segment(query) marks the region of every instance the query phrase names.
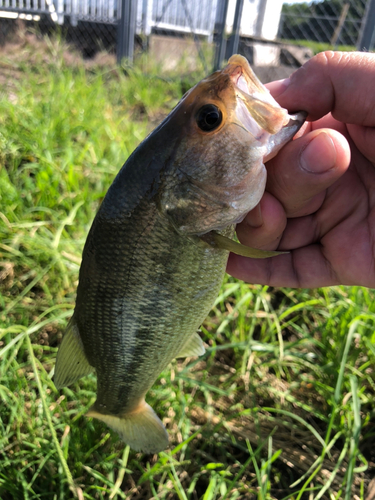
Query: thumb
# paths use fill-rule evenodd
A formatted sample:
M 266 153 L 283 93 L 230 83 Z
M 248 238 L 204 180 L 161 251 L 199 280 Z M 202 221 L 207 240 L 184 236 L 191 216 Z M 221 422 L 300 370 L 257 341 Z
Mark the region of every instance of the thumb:
M 332 185 L 348 168 L 350 161 L 350 149 L 347 140 L 337 131 L 330 129 L 317 129 L 287 144 L 274 159 L 267 163 L 268 180 L 266 189 L 283 205 L 287 217 L 298 217 L 310 214 L 318 210 L 324 199 L 326 189 Z

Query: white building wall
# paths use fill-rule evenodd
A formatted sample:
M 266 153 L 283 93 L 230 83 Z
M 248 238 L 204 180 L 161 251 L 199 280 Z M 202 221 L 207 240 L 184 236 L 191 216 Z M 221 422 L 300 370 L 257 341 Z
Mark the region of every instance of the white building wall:
M 256 29 L 259 13 L 262 8 L 264 9 L 264 17 L 259 36 L 273 41 L 277 36 L 279 25 L 283 0 L 244 0 L 243 10 L 241 22 L 241 35 L 256 36 Z M 229 0 L 228 11 L 226 26 L 226 31 L 229 35 L 232 31 L 234 20 L 236 0 Z
M 261 37 L 271 40 L 275 40 L 278 32 L 283 2 L 282 0 L 266 0 L 266 5 L 263 25 L 262 26 Z

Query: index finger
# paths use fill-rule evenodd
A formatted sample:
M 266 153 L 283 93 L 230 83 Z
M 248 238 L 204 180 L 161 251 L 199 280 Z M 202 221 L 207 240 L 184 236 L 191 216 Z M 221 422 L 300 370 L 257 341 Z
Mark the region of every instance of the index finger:
M 375 69 L 375 54 L 359 52 L 339 52 L 327 51 L 316 55 L 291 75 L 289 79 L 268 84 L 268 88 L 280 104 L 291 112 L 302 110 L 309 112 L 308 120 L 316 120 L 331 112 L 335 119 L 345 123 L 350 123 L 368 126 L 375 126 L 375 98 L 370 98 L 374 93 Z

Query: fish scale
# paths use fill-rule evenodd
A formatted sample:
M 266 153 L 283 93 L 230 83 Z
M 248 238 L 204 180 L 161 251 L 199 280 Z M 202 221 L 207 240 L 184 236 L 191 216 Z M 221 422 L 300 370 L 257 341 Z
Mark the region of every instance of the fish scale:
M 77 294 L 77 305 L 74 319 L 85 347 L 85 353 L 91 366 L 95 367 L 98 379 L 98 397 L 94 407 L 111 414 L 132 410 L 140 394 L 145 394 L 158 376 L 178 354 L 189 336 L 198 329 L 217 295 L 221 285 L 229 251 L 209 247 L 198 238 L 182 235 L 175 231 L 166 217 L 160 216 L 155 203 L 148 203 L 147 208 L 141 205 L 134 213 L 132 218 L 121 218 L 121 214 L 115 216 L 116 225 L 106 223 L 106 201 L 98 212 L 98 222 L 90 233 L 87 245 L 90 250 L 83 253 L 83 262 Z M 103 265 L 98 281 L 94 279 L 92 268 Z M 113 241 L 124 251 L 114 254 L 111 250 Z M 233 233 L 233 228 L 227 228 L 225 232 L 229 235 Z M 116 270 L 108 279 L 109 268 Z M 97 248 L 89 242 L 101 242 Z M 186 287 L 187 281 L 194 283 L 193 287 Z M 85 276 L 90 276 L 90 284 L 86 283 Z M 152 345 L 154 356 L 148 356 Z M 155 364 L 155 352 L 159 356 Z M 170 247 L 175 250 L 171 255 Z M 138 283 L 145 283 L 141 288 Z M 95 329 L 95 336 L 90 335 Z
M 117 432 L 123 440 L 136 450 L 155 453 L 168 447 L 168 436 L 161 421 L 145 400 L 146 394 L 159 375 L 175 357 L 201 356 L 205 349 L 197 331 L 215 301 L 223 279 L 229 251 L 256 258 L 268 258 L 278 253 L 247 248 L 232 240 L 235 224 L 260 202 L 266 183 L 265 160 L 275 154 L 285 142 L 291 139 L 302 124 L 306 115 L 302 113 L 291 115 L 279 106 L 256 78 L 246 60 L 240 56 L 232 56 L 227 67 L 203 80 L 187 93 L 167 118 L 139 145 L 119 172 L 109 189 L 92 224 L 83 252 L 75 310 L 58 352 L 55 371 L 55 385 L 62 388 L 95 370 L 97 379 L 97 400 L 87 414 L 101 420 Z

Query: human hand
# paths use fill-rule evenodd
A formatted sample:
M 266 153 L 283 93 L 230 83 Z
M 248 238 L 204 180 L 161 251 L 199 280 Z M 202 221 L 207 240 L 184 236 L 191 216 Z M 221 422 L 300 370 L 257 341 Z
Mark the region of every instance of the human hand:
M 314 57 L 292 75 L 290 81 L 274 82 L 267 86 L 277 101 L 291 112 L 302 110 L 308 111 L 308 121 L 296 139 L 285 146 L 276 157 L 267 163 L 268 178 L 266 191 L 258 207 L 252 210 L 237 228 L 238 239 L 245 245 L 268 250 L 291 250 L 288 254 L 265 260 L 256 260 L 230 254 L 227 271 L 232 275 L 248 282 L 291 287 L 317 287 L 340 284 L 375 287 L 375 58 L 374 54 L 356 53 L 324 52 Z

